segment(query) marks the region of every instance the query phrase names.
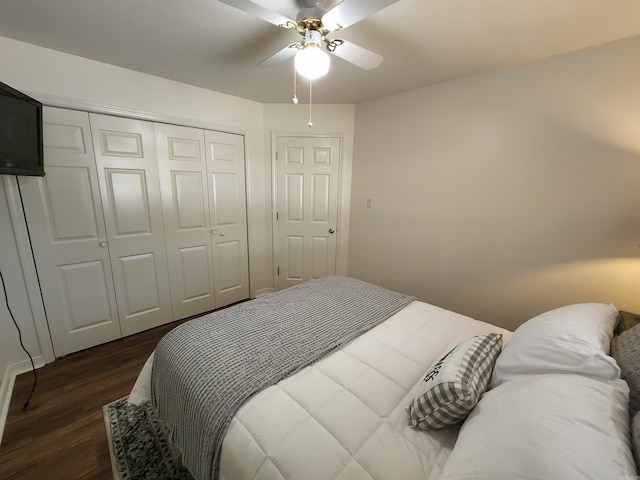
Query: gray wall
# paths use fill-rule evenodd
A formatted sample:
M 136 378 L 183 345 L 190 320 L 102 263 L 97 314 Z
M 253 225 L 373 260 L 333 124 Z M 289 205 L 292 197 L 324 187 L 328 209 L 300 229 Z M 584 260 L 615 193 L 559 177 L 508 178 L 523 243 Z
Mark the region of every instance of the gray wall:
M 634 37 L 581 51 L 359 104 L 356 110 L 348 274 L 414 295 L 422 300 L 512 329 L 533 315 L 563 304 L 587 301 L 612 302 L 620 309 L 640 312 L 640 66 L 640 37 Z M 372 208 L 366 208 L 366 198 L 372 198 Z

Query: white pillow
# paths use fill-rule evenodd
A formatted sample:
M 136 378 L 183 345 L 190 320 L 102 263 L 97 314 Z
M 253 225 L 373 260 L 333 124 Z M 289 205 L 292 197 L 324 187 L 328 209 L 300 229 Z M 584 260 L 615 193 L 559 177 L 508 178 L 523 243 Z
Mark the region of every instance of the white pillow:
M 628 389 L 623 380 L 606 382 L 578 375 L 563 374 L 522 377 L 518 380 L 506 382 L 495 389 L 486 392 L 461 428 L 457 441 L 443 469 L 441 480 L 475 479 L 498 480 L 596 480 L 637 478 L 629 440 L 629 417 L 626 404 Z
M 623 332 L 612 339 L 611 350 L 611 355 L 616 361 L 621 370 L 621 378 L 626 381 L 630 389 L 629 410 L 632 417 L 640 410 L 640 324 Z
M 614 359 L 609 356 L 610 345 L 618 313 L 616 308 L 612 305 L 596 303 L 585 303 L 570 305 L 549 311 L 531 319 L 516 329 L 496 361 L 490 384 L 490 389 L 507 380 L 516 378 L 521 375 L 559 373 L 574 373 L 607 380 L 620 379 L 620 369 Z

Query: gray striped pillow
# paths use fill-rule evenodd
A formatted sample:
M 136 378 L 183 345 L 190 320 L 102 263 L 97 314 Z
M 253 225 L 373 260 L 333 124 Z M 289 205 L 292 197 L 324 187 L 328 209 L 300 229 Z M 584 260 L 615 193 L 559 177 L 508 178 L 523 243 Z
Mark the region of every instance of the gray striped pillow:
M 426 430 L 443 428 L 457 423 L 466 418 L 487 388 L 496 359 L 502 348 L 502 334 L 491 333 L 473 337 L 461 343 L 439 360 L 427 373 L 423 379 L 412 391 L 414 398 L 407 408 L 410 418 L 410 425 L 415 428 Z
M 640 411 L 640 324 L 630 329 L 613 338 L 611 344 L 611 355 L 616 361 L 621 370 L 621 378 L 626 381 L 630 389 L 629 400 L 629 408 L 630 416 L 633 417 Z

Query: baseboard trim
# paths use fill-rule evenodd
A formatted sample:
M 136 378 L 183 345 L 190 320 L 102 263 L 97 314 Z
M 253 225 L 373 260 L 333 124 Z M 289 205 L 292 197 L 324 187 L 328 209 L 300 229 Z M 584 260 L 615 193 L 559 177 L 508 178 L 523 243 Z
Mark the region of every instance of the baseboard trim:
M 266 289 L 257 290 L 255 293 L 255 298 L 259 298 L 265 296 L 274 292 L 274 289 L 272 288 L 264 288 Z
M 22 362 L 11 364 L 6 367 L 0 386 L 0 444 L 1 444 L 7 417 L 16 377 L 21 374 L 31 371 L 32 367 L 30 359 Z M 41 355 L 33 358 L 36 368 L 39 368 L 45 365 L 44 359 Z

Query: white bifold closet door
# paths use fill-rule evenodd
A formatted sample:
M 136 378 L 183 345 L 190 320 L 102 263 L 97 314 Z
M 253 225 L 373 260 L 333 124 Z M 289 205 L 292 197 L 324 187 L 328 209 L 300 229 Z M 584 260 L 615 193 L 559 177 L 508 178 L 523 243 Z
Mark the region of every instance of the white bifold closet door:
M 44 133 L 45 177 L 19 177 L 20 188 L 55 355 L 60 356 L 119 338 L 121 334 L 99 187 L 88 113 L 52 108 L 45 108 L 43 112 Z
M 240 135 L 206 130 L 205 135 L 205 148 L 207 167 L 210 209 L 210 219 L 214 266 L 215 290 L 217 308 L 249 298 L 249 290 L 246 189 L 244 151 L 244 137 Z
M 165 226 L 165 231 L 173 308 L 176 318 L 182 318 L 231 304 L 249 297 L 248 254 L 243 136 L 239 135 L 164 124 L 155 124 L 156 142 Z
M 248 298 L 249 288 L 244 152 L 244 136 L 62 109 L 45 107 L 44 111 L 45 177 L 21 177 L 19 182 L 55 354 L 61 356 L 176 320 L 199 314 Z
M 175 318 L 183 318 L 214 309 L 216 305 L 209 215 L 210 209 L 208 195 L 204 140 L 204 132 L 198 129 L 164 124 L 155 124 L 156 141 L 164 218 L 167 253 L 170 276 L 171 296 Z
M 104 115 L 90 114 L 90 118 L 108 242 L 122 334 L 129 335 L 169 322 L 173 320 L 166 252 L 153 123 Z

